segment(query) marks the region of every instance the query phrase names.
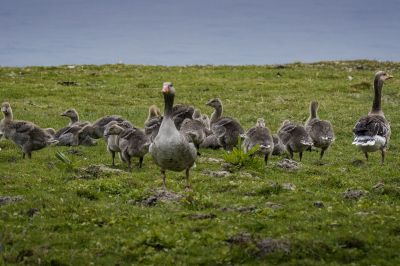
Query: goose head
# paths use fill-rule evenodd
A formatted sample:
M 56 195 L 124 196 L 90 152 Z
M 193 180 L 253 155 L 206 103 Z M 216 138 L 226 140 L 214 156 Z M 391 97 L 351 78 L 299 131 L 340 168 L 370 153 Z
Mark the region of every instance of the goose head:
M 12 113 L 11 105 L 7 102 L 3 102 L 5 103 L 2 103 L 1 109 L 1 113 L 2 111 L 4 115 L 10 115 L 8 114 Z
M 383 71 L 378 71 L 375 75 L 375 80 L 379 80 L 384 81 L 392 78 L 394 77 L 390 75 Z
M 164 82 L 163 85 L 162 92 L 164 95 L 175 94 L 175 88 L 173 86 L 172 82 Z
M 193 119 L 201 119 L 202 118 L 201 113 L 199 109 L 195 108 L 195 109 L 192 116 Z
M 112 135 L 118 135 L 125 130 L 123 129 L 125 128 L 123 128 L 116 124 L 112 124 L 112 125 L 106 128 L 104 132 L 104 136 L 106 137 Z
M 67 110 L 61 114 L 61 116 L 70 117 L 68 118 L 74 119 L 78 119 L 78 115 L 77 111 L 73 108 L 71 108 Z
M 205 104 L 207 105 L 214 108 L 218 108 L 222 106 L 222 103 L 220 99 L 219 98 L 215 98 L 210 100 Z
M 160 109 L 155 105 L 151 105 L 149 108 L 148 113 L 149 113 L 148 115 L 148 119 L 150 119 L 156 117 L 160 117 L 161 115 Z
M 263 118 L 258 118 L 256 124 L 257 127 L 265 127 L 265 122 Z

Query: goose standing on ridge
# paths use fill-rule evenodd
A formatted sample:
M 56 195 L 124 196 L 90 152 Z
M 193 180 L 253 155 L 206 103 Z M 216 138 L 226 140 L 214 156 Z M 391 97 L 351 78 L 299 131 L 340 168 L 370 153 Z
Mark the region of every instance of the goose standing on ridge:
M 258 118 L 255 126 L 249 129 L 246 133 L 241 135 L 244 137 L 243 146 L 244 151 L 247 152 L 251 149 L 257 145 L 259 145 L 259 149 L 258 153 L 260 153 L 264 155 L 265 164 L 267 164 L 270 155 L 274 149 L 274 144 L 272 136 L 269 129 L 265 125 L 264 119 Z
M 331 145 L 334 140 L 334 133 L 333 128 L 330 122 L 325 120 L 320 120 L 317 113 L 318 109 L 318 102 L 312 101 L 310 104 L 310 115 L 308 119 L 305 124 L 306 131 L 309 134 L 313 141 L 313 146 L 321 148 L 320 157 L 321 160 L 326 149 Z
M 300 161 L 302 160 L 303 151 L 310 149 L 313 144 L 311 137 L 308 134 L 303 126 L 295 123 L 288 120 L 285 120 L 282 124 L 281 128 L 278 131 L 278 136 L 286 147 L 286 149 L 290 155 L 290 159 L 293 159 L 293 153 L 298 151 L 299 155 Z
M 378 71 L 375 75 L 374 84 L 374 98 L 371 110 L 367 116 L 360 118 L 353 128 L 353 132 L 355 136 L 352 144 L 353 144 L 364 153 L 367 160 L 368 160 L 368 152 L 374 152 L 380 150 L 381 152 L 381 164 L 383 164 L 385 159 L 385 153 L 389 143 L 391 131 L 389 122 L 386 119 L 381 107 L 381 98 L 383 82 L 393 77 L 382 71 Z
M 222 146 L 225 150 L 230 151 L 237 145 L 240 134 L 245 133 L 239 122 L 232 118 L 228 117 L 222 117 L 223 109 L 221 99 L 216 98 L 209 101 L 205 104 L 215 109 L 212 115 L 210 120 L 211 128 L 213 133 L 216 137 L 220 146 Z
M 27 154 L 30 159 L 32 151 L 39 150 L 49 145 L 57 142 L 50 133 L 31 122 L 27 121 L 23 121 L 13 120 L 13 114 L 11 106 L 8 102 L 4 102 L 1 107 L 4 117 L 0 123 L 0 131 L 6 138 L 10 139 L 15 143 L 20 146 L 23 152 L 23 159 Z
M 154 161 L 161 169 L 161 173 L 163 180 L 163 187 L 166 188 L 166 170 L 170 170 L 179 172 L 185 170 L 186 170 L 186 178 L 187 186 L 190 187 L 189 180 L 189 174 L 190 168 L 194 165 L 197 154 L 196 148 L 193 143 L 189 143 L 184 135 L 179 132 L 172 119 L 173 109 L 173 105 L 175 94 L 175 89 L 171 82 L 164 82 L 162 92 L 164 96 L 165 108 L 163 121 L 162 122 L 158 133 L 153 142 L 149 147 L 149 151 L 152 156 Z

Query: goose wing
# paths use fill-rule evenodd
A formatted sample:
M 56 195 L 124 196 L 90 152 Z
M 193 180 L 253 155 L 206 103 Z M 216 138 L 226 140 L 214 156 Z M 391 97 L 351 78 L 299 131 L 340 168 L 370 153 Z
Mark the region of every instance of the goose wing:
M 386 138 L 390 135 L 390 126 L 389 124 L 384 117 L 375 115 L 368 115 L 370 116 L 363 117 L 357 122 L 353 129 L 353 133 L 357 136 L 367 136 L 372 137 L 377 135 Z
M 35 126 L 33 123 L 25 121 L 16 121 L 13 123 L 13 127 L 17 133 L 27 133 L 33 130 L 34 130 Z

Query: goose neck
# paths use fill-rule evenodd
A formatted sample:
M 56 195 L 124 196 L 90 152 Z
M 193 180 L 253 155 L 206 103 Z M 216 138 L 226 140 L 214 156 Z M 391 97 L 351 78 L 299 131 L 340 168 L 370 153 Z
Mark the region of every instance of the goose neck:
M 371 113 L 380 113 L 381 111 L 381 96 L 383 84 L 383 80 L 376 78 L 374 81 L 374 98 Z
M 211 123 L 213 123 L 217 121 L 222 115 L 223 111 L 223 107 L 220 105 L 221 106 L 216 106 L 214 111 L 211 116 Z
M 165 94 L 164 95 L 165 108 L 164 111 L 164 116 L 170 118 L 172 117 L 173 108 L 174 98 L 174 94 L 168 93 L 167 93 Z

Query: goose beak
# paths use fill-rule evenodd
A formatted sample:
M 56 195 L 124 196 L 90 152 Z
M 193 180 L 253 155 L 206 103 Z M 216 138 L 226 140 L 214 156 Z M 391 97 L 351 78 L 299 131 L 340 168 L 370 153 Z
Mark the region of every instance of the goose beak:
M 60 116 L 66 116 L 66 113 L 61 113 Z
M 392 75 L 387 75 L 387 79 L 395 78 L 392 76 Z

